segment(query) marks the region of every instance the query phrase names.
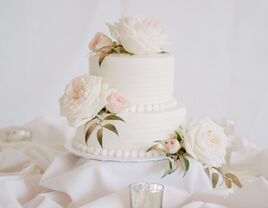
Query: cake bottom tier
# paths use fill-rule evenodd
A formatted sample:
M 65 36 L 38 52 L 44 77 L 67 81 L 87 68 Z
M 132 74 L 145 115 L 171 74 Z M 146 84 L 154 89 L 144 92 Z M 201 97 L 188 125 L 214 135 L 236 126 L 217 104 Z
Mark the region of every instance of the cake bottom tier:
M 186 114 L 186 108 L 181 105 L 177 105 L 172 108 L 164 111 L 152 112 L 133 112 L 123 113 L 118 115 L 125 120 L 125 122 L 115 121 L 108 121 L 115 125 L 119 133 L 119 136 L 108 130 L 104 130 L 103 135 L 103 149 L 98 142 L 95 130 L 94 131 L 88 140 L 88 144 L 85 143 L 85 139 L 84 126 L 77 129 L 77 133 L 72 143 L 73 147 L 78 150 L 84 152 L 94 155 L 101 155 L 106 157 L 127 158 L 144 158 L 148 157 L 159 156 L 159 153 L 150 152 L 146 152 L 147 149 L 153 145 L 155 140 L 161 140 L 169 138 L 172 133 L 184 123 Z

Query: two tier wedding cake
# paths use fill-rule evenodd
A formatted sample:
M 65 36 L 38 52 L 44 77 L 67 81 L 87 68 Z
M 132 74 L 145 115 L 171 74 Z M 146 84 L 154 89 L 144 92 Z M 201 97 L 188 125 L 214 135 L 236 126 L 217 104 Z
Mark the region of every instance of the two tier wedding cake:
M 198 121 L 185 124 L 186 109 L 183 105 L 177 102 L 173 95 L 174 75 L 174 57 L 165 50 L 167 37 L 158 24 L 150 19 L 141 17 L 124 17 L 114 24 L 107 24 L 114 40 L 102 33 L 97 33 L 88 46 L 91 51 L 89 59 L 89 73 L 74 78 L 67 86 L 63 95 L 60 99 L 61 114 L 66 117 L 71 125 L 78 129 L 75 138 L 66 144 L 67 149 L 80 156 L 94 159 L 118 161 L 144 161 L 166 159 L 167 164 L 164 176 L 169 175 L 181 167 L 187 172 L 190 165 L 190 158 L 199 161 L 203 166 L 212 182 L 213 188 L 223 180 L 227 187 L 231 188 L 233 183 L 241 188 L 241 183 L 234 174 L 225 172 L 220 168 L 225 162 L 228 138 L 226 129 L 206 117 Z
M 146 153 L 146 151 L 155 140 L 166 138 L 184 122 L 186 112 L 185 107 L 177 103 L 173 96 L 174 62 L 173 56 L 165 54 L 139 55 L 117 54 L 111 54 L 106 57 L 100 67 L 98 63 L 99 57 L 95 55 L 90 56 L 90 74 L 94 76 L 102 77 L 103 81 L 111 86 L 122 95 L 128 104 L 117 115 L 121 117 L 125 122 L 115 120 L 108 122 L 115 126 L 118 132 L 118 136 L 110 131 L 103 131 L 103 146 L 102 149 L 93 131 L 88 141 L 85 145 L 85 132 L 83 126 L 78 129 L 76 139 L 76 147 L 94 154 L 99 154 L 120 157 L 141 157 L 151 157 L 153 153 Z M 115 100 L 113 105 L 122 105 Z M 111 112 L 118 112 L 112 110 L 111 108 Z
M 167 37 L 158 24 L 150 19 L 141 17 L 121 18 L 116 24 L 108 24 L 111 33 L 116 41 L 112 41 L 109 37 L 102 33 L 97 33 L 89 45 L 91 52 L 89 59 L 89 74 L 84 75 L 73 79 L 66 89 L 64 94 L 60 100 L 62 114 L 68 118 L 70 124 L 77 127 L 77 134 L 73 142 L 74 147 L 82 151 L 95 155 L 99 155 L 120 158 L 147 158 L 158 156 L 158 153 L 146 152 L 154 141 L 170 137 L 171 134 L 182 125 L 185 119 L 186 111 L 185 107 L 177 102 L 173 95 L 174 77 L 174 57 L 163 50 L 167 41 Z

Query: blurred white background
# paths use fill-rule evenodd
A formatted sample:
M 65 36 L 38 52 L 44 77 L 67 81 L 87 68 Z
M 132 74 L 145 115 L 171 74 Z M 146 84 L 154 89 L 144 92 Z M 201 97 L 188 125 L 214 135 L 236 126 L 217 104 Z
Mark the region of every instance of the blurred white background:
M 65 86 L 74 76 L 88 72 L 88 51 L 87 46 L 89 41 L 97 31 L 108 32 L 105 23 L 116 21 L 121 15 L 142 15 L 152 17 L 161 23 L 164 28 L 170 35 L 170 50 L 176 57 L 175 96 L 187 105 L 189 118 L 194 118 L 206 115 L 216 119 L 223 118 L 228 118 L 236 122 L 236 131 L 241 135 L 259 144 L 268 144 L 268 132 L 267 128 L 268 108 L 268 1 L 264 0 L 142 0 L 47 0 L 0 0 L 0 127 L 5 127 L 9 125 L 20 125 L 38 116 L 47 115 L 55 116 L 59 115 L 58 99 L 63 92 Z

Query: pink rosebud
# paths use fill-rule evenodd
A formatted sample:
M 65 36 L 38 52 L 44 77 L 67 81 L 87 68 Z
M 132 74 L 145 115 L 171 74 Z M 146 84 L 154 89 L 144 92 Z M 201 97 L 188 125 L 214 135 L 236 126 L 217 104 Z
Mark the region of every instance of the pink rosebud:
M 107 48 L 103 48 L 103 47 L 112 45 L 112 40 L 107 36 L 103 33 L 99 32 L 95 34 L 94 38 L 90 41 L 89 45 L 89 49 L 94 52 L 98 51 L 98 50 L 102 49 L 103 52 L 109 51 L 111 49 Z
M 118 93 L 114 92 L 113 91 L 107 99 L 108 103 L 106 106 L 106 107 L 110 112 L 114 113 L 118 113 L 122 111 L 123 109 L 127 107 L 127 102 L 125 98 L 125 97 Z
M 173 154 L 177 153 L 181 146 L 179 141 L 177 139 L 173 138 L 166 140 L 165 143 L 166 151 L 171 154 Z

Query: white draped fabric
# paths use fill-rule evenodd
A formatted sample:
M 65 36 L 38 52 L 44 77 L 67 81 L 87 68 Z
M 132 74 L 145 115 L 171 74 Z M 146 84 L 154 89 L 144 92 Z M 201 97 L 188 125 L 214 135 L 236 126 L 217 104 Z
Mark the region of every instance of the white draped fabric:
M 0 126 L 22 124 L 40 115 L 58 115 L 58 99 L 62 93 L 66 84 L 75 76 L 86 73 L 88 69 L 88 43 L 97 31 L 108 32 L 105 22 L 114 22 L 122 15 L 145 15 L 158 20 L 170 36 L 170 44 L 169 49 L 176 57 L 175 95 L 178 100 L 186 104 L 189 118 L 207 115 L 213 118 L 220 118 L 224 117 L 235 121 L 239 132 L 256 143 L 267 144 L 268 132 L 266 128 L 268 113 L 268 75 L 267 71 L 268 65 L 267 53 L 268 49 L 268 0 L 138 0 L 6 0 L 0 0 L 0 96 L 1 100 L 0 109 Z
M 71 138 L 75 132 L 69 128 L 64 120 L 58 118 L 50 119 L 42 117 L 24 125 L 33 132 L 32 141 L 5 142 L 5 128 L 0 133 L 0 208 L 73 208 L 77 207 L 88 208 L 129 208 L 128 184 L 139 181 L 157 182 L 165 185 L 164 208 L 188 208 L 266 208 L 268 203 L 268 155 L 267 140 L 268 134 L 266 129 L 268 113 L 268 75 L 267 71 L 268 63 L 267 53 L 268 49 L 268 1 L 264 0 L 169 0 L 81 0 L 77 1 L 71 0 L 0 0 L 0 6 L 0 126 L 20 125 L 39 115 L 59 115 L 58 100 L 66 85 L 74 76 L 88 72 L 88 40 L 98 31 L 108 32 L 105 23 L 115 21 L 122 15 L 134 15 L 139 14 L 151 17 L 159 21 L 170 35 L 170 51 L 176 56 L 175 97 L 187 105 L 189 118 L 207 115 L 213 118 L 228 118 L 235 121 L 238 133 L 250 139 L 251 143 L 239 137 L 235 138 L 230 159 L 232 165 L 228 168 L 239 176 L 243 184 L 243 189 L 235 189 L 232 194 L 222 186 L 213 190 L 209 181 L 200 164 L 192 160 L 189 172 L 184 178 L 180 171 L 161 179 L 164 169 L 164 162 L 127 163 L 105 162 L 84 159 L 67 152 L 63 146 L 65 139 Z M 258 148 L 252 143 L 264 144 Z
M 24 126 L 32 132 L 32 140 L 21 142 L 5 142 L 5 129 L 1 130 L 0 173 L 0 207 L 11 208 L 23 207 L 28 208 L 74 208 L 78 207 L 87 208 L 129 208 L 128 184 L 142 181 L 163 183 L 165 187 L 163 207 L 170 208 L 176 207 L 191 208 L 250 208 L 254 207 L 263 208 L 267 207 L 268 201 L 268 169 L 267 165 L 268 155 L 268 149 L 255 147 L 239 137 L 235 137 L 233 144 L 233 150 L 230 155 L 230 160 L 233 165 L 227 168 L 239 176 L 244 188 L 229 191 L 223 186 L 213 190 L 210 182 L 201 165 L 192 160 L 189 172 L 183 178 L 181 170 L 161 180 L 164 169 L 164 161 L 136 163 L 104 162 L 80 158 L 66 151 L 63 146 L 65 139 L 70 139 L 74 133 L 73 129 L 69 128 L 64 120 L 58 119 L 39 118 Z

